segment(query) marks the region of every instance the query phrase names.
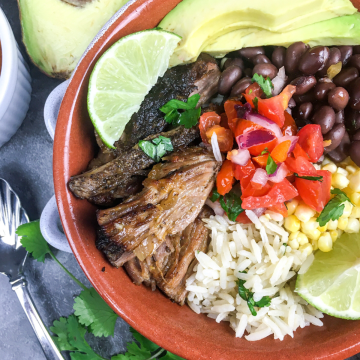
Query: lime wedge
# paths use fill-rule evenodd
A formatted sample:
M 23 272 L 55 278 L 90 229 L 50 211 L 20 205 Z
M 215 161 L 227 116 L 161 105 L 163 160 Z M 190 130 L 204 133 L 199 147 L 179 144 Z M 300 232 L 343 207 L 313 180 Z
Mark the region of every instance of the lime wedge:
M 315 258 L 312 264 L 306 273 L 297 277 L 296 287 L 295 291 L 309 303 L 316 308 L 329 315 L 340 318 L 356 320 L 360 319 L 360 234 L 344 234 L 336 242 L 332 251 L 326 253 L 319 251 L 315 254 Z
M 90 78 L 88 94 L 88 111 L 93 124 L 104 143 L 112 149 L 114 142 L 118 140 L 122 134 L 126 125 L 134 113 L 138 111 L 143 100 L 150 90 L 156 83 L 159 77 L 163 76 L 168 68 L 170 57 L 181 39 L 178 35 L 158 29 L 153 29 L 131 34 L 119 40 L 103 54 L 96 64 Z

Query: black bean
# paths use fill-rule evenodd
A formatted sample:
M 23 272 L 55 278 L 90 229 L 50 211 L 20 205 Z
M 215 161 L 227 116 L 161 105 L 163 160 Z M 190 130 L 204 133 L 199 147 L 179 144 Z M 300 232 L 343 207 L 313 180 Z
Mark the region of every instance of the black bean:
M 357 131 L 356 131 L 352 138 L 354 142 L 355 141 L 360 141 L 360 130 L 359 130 Z
M 242 74 L 241 68 L 235 65 L 232 65 L 222 72 L 219 82 L 218 87 L 218 91 L 221 95 L 225 95 L 229 93 L 233 85 L 241 78 Z
M 353 131 L 360 129 L 360 111 L 357 111 L 350 108 L 347 108 L 345 114 L 346 123 L 346 127 L 352 130 Z
M 257 55 L 251 59 L 254 65 L 261 64 L 270 64 L 271 62 L 267 56 L 262 54 L 258 54 L 260 55 Z
M 321 126 L 322 135 L 323 134 L 327 134 L 333 127 L 335 123 L 335 111 L 329 106 L 322 106 L 317 110 L 313 116 L 312 121 Z
M 252 77 L 252 69 L 250 68 L 246 68 L 244 71 L 244 76 L 251 77 Z
M 333 161 L 337 163 L 341 162 L 346 159 L 346 158 L 349 154 L 350 146 L 350 138 L 346 130 L 345 133 L 339 145 L 336 149 L 331 151 L 327 154 Z
M 341 53 L 341 60 L 344 67 L 347 63 L 350 57 L 352 56 L 353 52 L 353 47 L 351 46 L 340 46 L 338 47 Z
M 360 141 L 355 141 L 351 144 L 350 149 L 350 156 L 352 160 L 358 166 L 360 166 Z
M 272 63 L 279 69 L 285 65 L 285 63 L 286 49 L 283 47 L 278 47 L 273 51 L 272 56 Z
M 349 94 L 345 88 L 341 87 L 336 87 L 329 92 L 328 97 L 328 101 L 329 105 L 333 107 L 336 111 L 342 110 L 346 107 L 349 101 Z
M 352 83 L 351 84 L 351 88 L 349 88 L 350 101 L 349 102 L 351 108 L 355 110 L 360 110 L 360 78 L 358 78 Z
M 231 91 L 230 96 L 239 96 L 243 93 L 244 93 L 247 88 L 252 84 L 252 82 L 251 78 L 247 77 L 240 79 L 234 86 L 233 86 Z
M 296 86 L 296 90 L 295 94 L 298 95 L 302 95 L 306 93 L 316 85 L 316 78 L 313 76 L 301 76 L 291 81 L 291 84 Z
M 242 59 L 238 58 L 230 58 L 226 60 L 224 64 L 224 70 L 229 67 L 233 65 L 235 65 L 241 68 L 242 72 L 243 71 L 245 70 L 244 61 Z
M 285 69 L 287 74 L 291 74 L 295 72 L 296 72 L 300 58 L 309 47 L 302 42 L 296 42 L 292 44 L 291 44 L 286 51 L 285 60 Z
M 322 101 L 325 99 L 327 99 L 327 96 L 330 91 L 336 87 L 334 83 L 330 82 L 318 82 L 315 87 L 314 92 L 315 90 L 315 96 L 316 100 Z
M 261 75 L 264 77 L 268 77 L 271 79 L 273 79 L 277 74 L 278 73 L 278 69 L 272 64 L 256 64 L 252 71 L 252 75 L 257 74 Z
M 353 67 L 349 67 L 351 68 L 346 68 L 342 69 L 340 73 L 334 77 L 333 82 L 338 86 L 346 87 L 347 86 L 354 80 L 359 77 L 359 72 L 357 68 Z
M 324 140 L 331 140 L 331 144 L 328 146 L 324 148 L 324 153 L 327 153 L 331 151 L 336 149 L 340 144 L 345 134 L 346 130 L 344 124 L 336 124 L 331 131 L 330 131 L 324 136 Z
M 265 50 L 264 48 L 260 46 L 261 47 L 249 47 L 241 49 L 238 51 L 241 56 L 249 60 L 250 60 L 257 55 L 261 54 L 265 55 Z
M 298 66 L 299 71 L 305 74 L 309 75 L 314 74 L 318 71 L 323 69 L 329 57 L 329 48 L 324 46 L 315 46 L 304 53 L 300 59 Z
M 335 116 L 335 124 L 341 124 L 345 122 L 345 117 L 344 110 L 341 110 L 337 112 Z
M 293 97 L 296 103 L 299 104 L 306 102 L 314 102 L 315 100 L 315 92 L 313 89 L 303 95 L 294 95 Z
M 322 70 L 318 71 L 318 75 L 322 76 L 326 76 L 327 75 L 327 71 L 330 66 L 336 64 L 340 61 L 341 61 L 341 53 L 339 49 L 335 47 L 329 49 L 329 57 L 327 62 Z
M 358 70 L 360 70 L 360 54 L 355 54 L 350 57 L 349 62 L 348 61 L 349 66 L 354 67 Z
M 360 47 L 358 44 L 357 46 L 353 46 L 353 54 L 360 54 Z
M 306 120 L 310 118 L 313 108 L 313 106 L 311 102 L 305 102 L 300 105 L 298 109 L 299 117 L 302 119 Z

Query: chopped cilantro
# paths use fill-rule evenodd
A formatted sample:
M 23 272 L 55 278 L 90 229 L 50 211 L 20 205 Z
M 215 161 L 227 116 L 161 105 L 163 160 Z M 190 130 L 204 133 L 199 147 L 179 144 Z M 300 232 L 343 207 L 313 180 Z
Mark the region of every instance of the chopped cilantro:
M 214 188 L 212 192 L 212 194 L 210 198 L 211 201 L 214 202 L 218 200 L 221 196 L 218 192 L 216 188 Z
M 258 84 L 267 97 L 268 98 L 272 97 L 272 90 L 274 87 L 274 85 L 272 83 L 270 78 L 268 77 L 265 79 L 262 75 L 256 74 L 255 73 L 251 81 L 258 83 Z
M 201 108 L 196 108 L 197 104 L 200 99 L 200 94 L 196 94 L 188 98 L 187 102 L 175 99 L 171 100 L 161 107 L 160 111 L 164 113 L 166 122 L 175 125 L 182 125 L 186 128 L 190 128 L 196 125 L 201 114 Z M 184 110 L 181 112 L 177 111 L 179 110 Z
M 245 210 L 241 207 L 242 203 L 241 197 L 231 190 L 230 192 L 225 195 L 220 197 L 220 203 L 222 207 L 231 221 L 235 221 L 239 214 L 243 212 Z
M 269 153 L 269 151 L 267 147 L 261 152 L 261 155 L 265 155 L 265 154 Z
M 159 162 L 164 155 L 168 152 L 174 151 L 173 150 L 173 146 L 170 139 L 162 136 L 160 136 L 150 141 L 144 140 L 139 141 L 138 145 L 143 151 L 146 154 L 157 162 Z
M 302 179 L 314 181 L 318 181 L 322 182 L 323 180 L 323 176 L 301 176 L 296 173 L 295 172 L 295 177 Z
M 258 99 L 256 96 L 253 100 L 253 103 L 256 111 L 258 111 Z
M 277 165 L 271 156 L 269 154 L 267 161 L 266 170 L 269 175 L 270 175 L 275 173 L 277 169 Z
M 335 221 L 335 220 L 339 219 L 342 215 L 345 207 L 344 202 L 349 201 L 350 203 L 350 200 L 346 194 L 342 191 L 339 189 L 333 189 L 332 191 L 331 189 L 331 194 L 335 194 L 335 197 L 329 201 L 322 211 L 317 220 L 320 226 L 324 226 L 331 220 Z

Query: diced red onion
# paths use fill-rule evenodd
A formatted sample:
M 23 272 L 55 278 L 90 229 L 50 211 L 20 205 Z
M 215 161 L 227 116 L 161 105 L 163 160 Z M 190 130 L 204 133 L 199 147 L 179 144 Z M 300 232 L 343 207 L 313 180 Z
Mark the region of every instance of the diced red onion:
M 287 166 L 286 167 L 285 163 L 281 163 L 277 168 L 277 169 L 273 174 L 269 175 L 269 180 L 274 183 L 279 183 L 284 180 L 288 173 L 289 172 Z
M 207 205 L 213 209 L 216 216 L 217 215 L 223 216 L 225 213 L 225 212 L 218 201 L 217 202 L 213 202 L 209 199 L 207 199 L 205 203 Z
M 233 163 L 239 165 L 243 166 L 247 164 L 251 157 L 251 156 L 248 150 L 239 149 L 237 150 L 232 150 L 232 151 L 228 153 L 227 158 L 229 160 Z
M 258 184 L 262 186 L 265 186 L 269 178 L 268 174 L 267 173 L 264 169 L 260 168 L 257 168 L 251 180 L 251 182 Z
M 243 105 L 235 105 L 234 107 L 237 112 L 237 117 L 240 119 L 246 119 L 248 114 L 252 112 L 252 108 L 250 104 L 248 103 L 247 103 Z
M 257 217 L 260 217 L 266 210 L 266 208 L 259 208 L 251 210 L 254 212 Z
M 300 137 L 296 136 L 285 135 L 279 139 L 278 144 L 279 144 L 286 141 L 291 141 L 291 144 L 288 151 L 288 155 L 293 151 L 299 138 Z
M 252 121 L 253 122 L 262 127 L 267 129 L 273 132 L 276 137 L 279 138 L 283 136 L 282 132 L 279 126 L 274 122 L 261 115 L 254 113 L 248 113 L 246 116 L 246 120 Z
M 267 130 L 263 130 L 259 129 L 259 130 L 250 131 L 236 137 L 236 140 L 240 149 L 247 149 L 253 146 L 266 144 L 267 143 L 275 139 L 276 137 L 271 133 Z
M 286 84 L 287 78 L 286 73 L 285 75 L 285 70 L 284 66 L 279 69 L 278 73 L 275 78 L 273 78 L 272 82 L 274 86 L 274 88 L 272 91 L 273 96 L 275 96 L 281 93 L 281 92 L 284 88 Z
M 219 146 L 217 138 L 216 132 L 214 131 L 211 138 L 211 143 L 213 151 L 214 156 L 215 158 L 218 162 L 222 162 L 222 157 Z

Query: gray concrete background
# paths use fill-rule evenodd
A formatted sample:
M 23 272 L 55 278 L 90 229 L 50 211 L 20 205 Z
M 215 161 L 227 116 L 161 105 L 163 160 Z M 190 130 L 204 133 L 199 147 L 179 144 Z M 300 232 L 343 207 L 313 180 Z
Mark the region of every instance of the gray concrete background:
M 19 196 L 31 220 L 39 219 L 42 209 L 53 194 L 52 169 L 52 141 L 46 130 L 43 118 L 43 109 L 45 101 L 48 95 L 61 81 L 48 78 L 29 62 L 31 71 L 33 92 L 29 111 L 24 122 L 14 137 L 0 149 L 0 176 L 8 181 Z M 58 266 L 54 261 L 47 259 L 44 264 L 29 259 L 26 266 L 26 275 L 29 285 L 29 289 L 42 318 L 47 327 L 51 326 L 53 321 L 62 317 L 72 314 L 73 298 L 80 293 L 80 289 Z M 35 335 L 20 305 L 5 276 L 0 276 L 0 360 L 46 360 Z M 89 334 L 88 339 L 90 344 L 101 356 L 108 358 L 112 355 L 125 351 L 125 344 L 132 339 L 128 326 L 120 317 L 116 323 L 115 336 L 107 338 L 95 338 Z M 0 6 L 7 16 L 23 55 L 27 58 L 21 39 L 21 32 L 17 4 L 16 0 L 0 0 Z M 89 284 L 73 255 L 57 252 L 58 259 L 83 283 Z M 359 354 L 350 360 L 360 360 Z

